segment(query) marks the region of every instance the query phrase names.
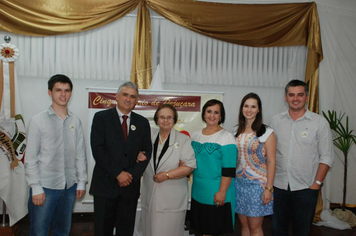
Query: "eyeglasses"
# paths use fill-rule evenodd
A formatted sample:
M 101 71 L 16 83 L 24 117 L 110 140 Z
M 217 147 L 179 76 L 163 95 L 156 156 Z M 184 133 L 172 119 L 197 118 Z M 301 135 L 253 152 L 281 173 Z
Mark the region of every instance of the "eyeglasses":
M 157 117 L 162 120 L 168 120 L 169 121 L 173 119 L 173 117 L 171 116 L 166 116 L 168 117 L 162 116 Z

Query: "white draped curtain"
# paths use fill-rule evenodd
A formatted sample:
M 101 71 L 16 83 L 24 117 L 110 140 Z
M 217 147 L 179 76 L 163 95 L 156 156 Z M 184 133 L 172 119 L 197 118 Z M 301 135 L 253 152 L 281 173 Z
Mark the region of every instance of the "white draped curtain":
M 104 80 L 130 80 L 134 35 L 136 20 L 136 16 L 126 16 L 121 19 L 97 29 L 79 33 L 64 35 L 41 37 L 18 35 L 2 32 L 1 35 L 10 35 L 12 39 L 11 42 L 17 46 L 21 52 L 17 68 L 19 76 L 43 77 L 48 78 L 52 75 L 58 73 L 65 74 L 72 78 L 81 79 Z
M 152 59 L 153 73 L 160 63 L 164 82 L 185 83 L 201 83 L 215 85 L 282 87 L 291 79 L 299 79 L 304 80 L 306 59 L 306 46 L 258 48 L 236 45 L 224 42 L 201 35 L 179 26 L 159 16 L 152 16 L 152 23 L 153 61 Z M 110 80 L 126 80 L 130 79 L 135 22 L 135 15 L 128 15 L 110 24 L 94 30 L 67 35 L 36 37 L 17 35 L 11 35 L 13 44 L 17 45 L 22 52 L 18 64 L 18 76 L 48 77 L 56 73 L 62 73 L 76 79 Z
M 159 16 L 151 11 L 152 21 L 152 67 L 153 74 L 159 64 L 164 89 L 173 89 L 211 91 L 224 92 L 226 106 L 231 112 L 225 121 L 225 127 L 230 131 L 237 121 L 237 107 L 242 97 L 249 92 L 255 92 L 259 94 L 263 101 L 269 101 L 264 103 L 264 117 L 267 125 L 272 115 L 285 109 L 283 99 L 283 89 L 286 83 L 292 79 L 304 80 L 307 48 L 303 46 L 256 48 L 231 44 L 201 35 L 179 26 Z M 95 84 L 108 85 L 110 81 L 126 81 L 130 79 L 134 33 L 136 18 L 136 14 L 130 14 L 112 23 L 96 29 L 84 32 L 66 35 L 42 37 L 35 37 L 9 34 L 12 38 L 11 42 L 19 48 L 21 53 L 17 67 L 17 71 L 20 77 L 48 78 L 52 75 L 58 73 L 65 74 L 74 79 L 89 80 L 97 80 Z
M 221 41 L 204 36 L 188 30 L 164 19 L 156 19 L 151 22 L 156 27 L 152 30 L 155 35 L 158 33 L 159 43 L 159 62 L 164 72 L 163 80 L 167 82 L 176 83 L 192 83 L 214 85 L 239 86 L 283 87 L 286 83 L 292 79 L 297 79 L 304 80 L 307 48 L 304 46 L 282 47 L 258 48 L 237 45 Z

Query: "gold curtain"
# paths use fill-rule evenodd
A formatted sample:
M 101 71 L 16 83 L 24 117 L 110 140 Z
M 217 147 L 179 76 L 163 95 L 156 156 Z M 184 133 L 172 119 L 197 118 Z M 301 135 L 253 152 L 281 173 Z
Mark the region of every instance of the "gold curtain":
M 79 32 L 93 29 L 105 25 L 122 17 L 134 10 L 137 6 L 140 0 L 77 0 L 73 1 L 67 0 L 1 0 L 0 3 L 0 30 L 11 32 L 18 34 L 36 36 L 44 36 L 64 34 Z
M 232 43 L 242 45 L 256 47 L 290 46 L 295 45 L 304 45 L 308 47 L 308 53 L 306 69 L 305 80 L 311 87 L 311 98 L 308 105 L 312 111 L 318 112 L 318 96 L 313 96 L 318 90 L 318 75 L 317 71 L 320 62 L 323 58 L 322 51 L 319 19 L 315 3 L 271 4 L 230 4 L 216 3 L 198 2 L 190 0 L 146 0 L 149 7 L 159 14 L 179 25 L 206 36 Z
M 137 18 L 135 32 L 134 46 L 132 66 L 131 73 L 131 81 L 136 83 L 140 88 L 149 88 L 152 78 L 152 57 L 151 28 L 151 24 L 149 10 L 145 1 L 140 1 L 137 14 Z
M 204 35 L 228 42 L 247 46 L 262 47 L 304 45 L 308 46 L 308 55 L 306 68 L 305 81 L 310 85 L 310 92 L 309 109 L 318 113 L 318 73 L 319 63 L 323 59 L 319 21 L 318 15 L 315 3 L 268 4 L 232 4 L 201 2 L 190 0 L 80 0 L 73 1 L 59 0 L 34 0 L 30 1 L 14 0 L 2 0 L 0 4 L 0 30 L 21 34 L 40 36 L 71 33 L 89 30 L 106 24 L 120 18 L 135 9 L 139 5 L 133 56 L 131 80 L 138 83 L 141 88 L 148 88 L 152 78 L 151 65 L 151 28 L 148 7 L 175 23 Z

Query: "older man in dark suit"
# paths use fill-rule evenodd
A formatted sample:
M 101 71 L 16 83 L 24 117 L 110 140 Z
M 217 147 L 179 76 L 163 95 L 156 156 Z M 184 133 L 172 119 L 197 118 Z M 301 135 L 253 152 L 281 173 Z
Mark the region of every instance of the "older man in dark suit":
M 96 162 L 91 183 L 90 193 L 94 195 L 94 230 L 96 236 L 102 235 L 106 236 L 113 235 L 113 228 L 116 227 L 116 235 L 133 235 L 137 203 L 140 193 L 140 180 L 145 170 L 151 156 L 151 149 L 150 128 L 148 120 L 132 111 L 138 99 L 138 89 L 136 84 L 130 82 L 126 82 L 120 86 L 116 95 L 117 103 L 117 107 L 99 112 L 95 114 L 92 124 L 91 135 L 91 145 L 93 156 Z M 139 152 L 144 152 L 147 157 L 146 161 L 135 163 Z

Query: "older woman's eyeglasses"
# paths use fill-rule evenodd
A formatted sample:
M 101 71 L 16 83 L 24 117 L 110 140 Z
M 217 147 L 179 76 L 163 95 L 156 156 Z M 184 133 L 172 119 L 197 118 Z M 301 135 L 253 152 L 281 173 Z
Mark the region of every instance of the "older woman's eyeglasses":
M 169 121 L 173 119 L 173 117 L 171 116 L 166 116 L 168 117 L 162 116 L 157 117 L 161 120 L 168 120 Z

